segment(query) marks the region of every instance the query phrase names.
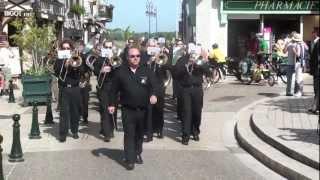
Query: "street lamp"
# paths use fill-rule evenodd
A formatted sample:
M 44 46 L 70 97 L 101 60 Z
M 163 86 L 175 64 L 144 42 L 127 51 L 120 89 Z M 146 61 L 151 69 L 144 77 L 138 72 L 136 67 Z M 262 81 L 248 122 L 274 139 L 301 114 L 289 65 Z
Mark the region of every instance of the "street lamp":
M 157 11 L 155 6 L 153 4 L 152 0 L 147 0 L 146 7 L 146 15 L 148 16 L 149 20 L 149 29 L 148 38 L 150 38 L 151 26 L 151 17 L 156 17 L 156 15 Z

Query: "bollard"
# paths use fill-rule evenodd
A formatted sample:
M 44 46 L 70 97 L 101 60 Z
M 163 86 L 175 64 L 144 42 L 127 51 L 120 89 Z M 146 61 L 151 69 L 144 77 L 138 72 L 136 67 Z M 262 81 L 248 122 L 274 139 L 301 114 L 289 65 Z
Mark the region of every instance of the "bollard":
M 32 121 L 31 130 L 29 135 L 29 139 L 39 139 L 41 138 L 40 133 L 38 119 L 38 113 L 37 102 L 35 101 L 34 103 L 33 101 L 32 117 Z
M 1 134 L 0 135 L 0 180 L 4 180 L 3 170 L 2 161 L 2 150 L 4 149 L 1 148 L 1 144 L 3 140 L 3 138 Z
M 13 81 L 11 80 L 9 80 L 9 99 L 8 103 L 15 103 L 15 99 L 13 89 Z
M 46 114 L 44 124 L 54 124 L 52 112 L 51 99 L 52 98 L 48 97 L 47 104 Z
M 20 118 L 20 115 L 16 114 L 12 117 L 14 122 L 13 127 L 13 140 L 12 145 L 11 152 L 9 156 L 9 162 L 20 162 L 24 161 L 23 156 L 20 139 L 20 126 L 19 122 Z

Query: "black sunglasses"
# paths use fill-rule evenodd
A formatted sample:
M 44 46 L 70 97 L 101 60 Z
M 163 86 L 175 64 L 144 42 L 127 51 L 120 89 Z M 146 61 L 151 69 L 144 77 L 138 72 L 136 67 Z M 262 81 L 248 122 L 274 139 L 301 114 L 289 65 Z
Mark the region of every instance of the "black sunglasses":
M 129 58 L 140 58 L 140 55 L 130 55 Z
M 107 46 L 103 48 L 109 49 L 113 49 L 112 48 L 111 46 Z

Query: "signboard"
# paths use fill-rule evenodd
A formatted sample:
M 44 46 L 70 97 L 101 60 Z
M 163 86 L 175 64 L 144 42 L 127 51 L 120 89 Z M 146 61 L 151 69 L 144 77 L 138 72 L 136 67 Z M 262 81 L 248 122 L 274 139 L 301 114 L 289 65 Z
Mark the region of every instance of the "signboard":
M 31 0 L 11 0 L 3 1 L 5 0 L 0 0 L 0 16 L 9 17 L 28 17 L 33 15 L 31 4 L 32 3 Z
M 223 0 L 223 10 L 226 11 L 312 11 L 319 12 L 320 5 L 319 1 L 313 0 Z

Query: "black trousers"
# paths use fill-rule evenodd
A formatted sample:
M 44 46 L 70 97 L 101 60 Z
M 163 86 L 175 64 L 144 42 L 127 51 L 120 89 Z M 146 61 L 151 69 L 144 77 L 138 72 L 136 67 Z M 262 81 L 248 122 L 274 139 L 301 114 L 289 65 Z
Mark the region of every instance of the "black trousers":
M 147 112 L 147 116 L 146 120 L 144 124 L 145 129 L 145 133 L 147 137 L 152 137 L 154 132 L 159 132 L 163 130 L 164 122 L 164 103 L 165 91 L 165 87 L 161 87 L 160 93 L 157 97 L 157 103 L 154 105 L 149 104 L 148 107 Z
M 178 81 L 176 81 L 176 86 L 175 84 L 176 88 L 175 86 L 176 90 L 174 91 L 176 91 L 177 103 L 176 110 L 177 114 L 177 118 L 181 120 L 182 122 L 182 117 L 183 103 L 182 92 L 182 88 Z
M 124 151 L 126 160 L 130 163 L 134 163 L 136 160 L 136 156 L 141 154 L 142 152 L 143 137 L 144 131 L 144 123 L 147 113 L 147 111 L 142 109 L 133 109 L 125 107 L 122 107 L 122 119 L 124 134 Z
M 89 94 L 90 88 L 86 86 L 87 87 L 81 88 L 80 87 L 81 101 L 81 114 L 83 119 L 86 120 L 87 120 L 88 116 L 88 110 Z
M 61 101 L 60 108 L 60 116 L 59 131 L 60 137 L 66 137 L 68 133 L 69 125 L 70 123 L 70 128 L 72 133 L 78 133 L 79 122 L 80 118 L 80 108 L 81 110 L 80 101 L 80 88 L 78 87 L 66 88 L 68 87 L 60 87 L 61 95 L 62 99 L 61 97 L 60 103 Z
M 185 136 L 189 137 L 191 133 L 194 134 L 198 135 L 200 132 L 201 117 L 203 104 L 203 91 L 202 87 L 186 87 L 188 88 L 183 87 L 182 90 L 183 107 L 182 114 L 182 128 L 183 136 Z
M 111 86 L 111 83 L 107 83 L 103 85 L 103 87 L 99 90 L 100 110 L 100 119 L 101 131 L 102 131 L 104 136 L 106 137 L 110 137 L 113 132 L 114 128 L 114 124 L 113 119 L 117 117 L 115 116 L 117 112 L 114 113 L 114 115 L 110 114 L 107 108 L 107 107 L 109 104 L 110 99 L 109 95 Z
M 153 132 L 161 132 L 163 130 L 164 122 L 164 104 L 165 88 L 163 87 L 161 87 L 161 91 L 157 98 L 157 102 L 154 106 L 153 104 L 152 113 L 152 122 Z

